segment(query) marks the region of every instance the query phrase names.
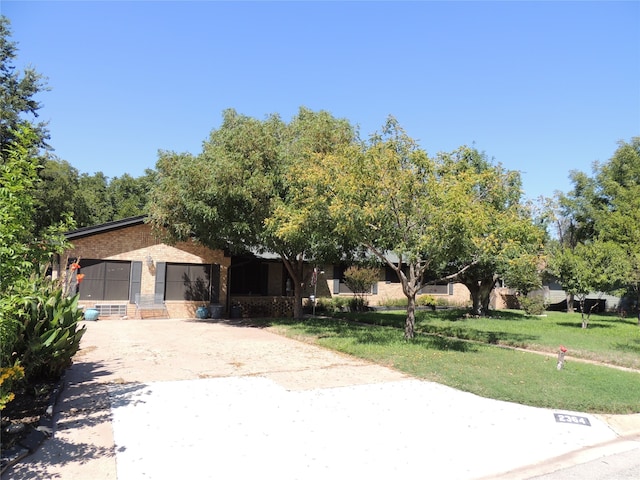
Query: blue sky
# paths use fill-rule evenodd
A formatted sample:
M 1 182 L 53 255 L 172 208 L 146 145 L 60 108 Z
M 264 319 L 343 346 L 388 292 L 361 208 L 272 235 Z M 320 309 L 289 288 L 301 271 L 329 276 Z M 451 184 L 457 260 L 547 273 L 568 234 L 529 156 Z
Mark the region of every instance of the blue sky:
M 84 173 L 104 172 L 109 178 L 127 173 L 137 177 L 156 164 L 158 149 L 198 153 L 211 130 L 220 125 L 222 111 L 228 107 L 259 119 L 276 112 L 288 121 L 300 106 L 326 110 L 359 126 L 364 139 L 381 127 L 389 114 L 430 154 L 472 144 L 509 169 L 521 171 L 527 198 L 570 190 L 569 172 L 575 169 L 590 172 L 593 161 L 606 162 L 616 150 L 618 141 L 640 135 L 640 2 L 339 2 L 235 2 L 191 1 L 34 2 L 2 0 L 2 13 L 12 21 L 13 40 L 18 42 L 18 67 L 30 64 L 47 77 L 51 91 L 40 94 L 41 118 L 48 121 L 54 153 Z

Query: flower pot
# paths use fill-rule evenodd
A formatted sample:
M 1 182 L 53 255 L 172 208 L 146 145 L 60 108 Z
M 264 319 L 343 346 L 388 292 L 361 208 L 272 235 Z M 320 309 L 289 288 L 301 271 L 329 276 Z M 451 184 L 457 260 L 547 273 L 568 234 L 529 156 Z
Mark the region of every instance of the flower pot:
M 222 318 L 223 308 L 223 306 L 219 304 L 210 304 L 209 307 L 210 315 L 212 319 L 218 319 Z
M 196 311 L 196 317 L 199 319 L 205 319 L 209 317 L 209 310 L 204 306 L 200 306 L 202 307 L 198 307 Z

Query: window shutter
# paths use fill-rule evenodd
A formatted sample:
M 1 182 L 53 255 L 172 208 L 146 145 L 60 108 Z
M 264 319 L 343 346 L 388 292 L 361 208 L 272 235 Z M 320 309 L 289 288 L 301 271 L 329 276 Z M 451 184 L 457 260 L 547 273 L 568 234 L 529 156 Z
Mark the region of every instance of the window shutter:
M 142 265 L 142 261 L 133 261 L 131 264 L 131 277 L 130 284 L 129 303 L 134 303 L 136 294 L 140 294 L 141 285 Z
M 161 294 L 164 300 L 165 289 L 166 267 L 166 262 L 156 262 L 156 270 L 155 289 L 154 294 Z
M 454 293 L 454 286 L 453 282 L 450 282 L 448 285 L 448 295 L 453 295 Z
M 219 294 L 220 290 L 220 265 L 214 263 L 211 267 L 211 281 L 210 279 L 211 290 L 210 303 L 216 304 L 220 302 Z
M 333 281 L 333 293 L 335 294 L 339 294 L 340 292 L 340 279 L 338 278 L 334 278 Z

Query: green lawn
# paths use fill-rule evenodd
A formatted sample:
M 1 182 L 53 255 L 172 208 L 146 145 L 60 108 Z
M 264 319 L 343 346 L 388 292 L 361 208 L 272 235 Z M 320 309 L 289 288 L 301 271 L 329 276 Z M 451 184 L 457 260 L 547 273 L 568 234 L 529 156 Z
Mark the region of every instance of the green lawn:
M 598 413 L 640 413 L 640 372 L 630 372 L 568 359 L 563 370 L 557 371 L 555 356 L 547 356 L 500 347 L 500 343 L 556 353 L 560 344 L 567 346 L 569 354 L 605 362 L 612 361 L 629 367 L 640 368 L 640 329 L 634 323 L 604 316 L 592 316 L 591 326 L 585 331 L 580 328 L 580 316 L 551 312 L 548 317 L 526 317 L 517 312 L 502 312 L 498 319 L 464 319 L 458 311 L 419 312 L 417 328 L 420 333 L 412 342 L 403 340 L 404 311 L 350 315 L 350 320 L 321 318 L 302 320 L 270 320 L 268 325 L 279 333 L 316 343 L 322 346 L 398 369 L 419 378 L 434 381 L 483 396 L 535 406 Z
M 622 319 L 612 315 L 592 315 L 587 330 L 581 328 L 581 317 L 579 313 L 569 314 L 562 312 L 547 312 L 545 317 L 527 317 L 520 311 L 495 311 L 493 318 L 465 318 L 461 310 L 436 311 L 417 311 L 416 329 L 420 332 L 477 341 L 490 344 L 511 346 L 546 352 L 556 353 L 560 345 L 564 345 L 568 350 L 567 355 L 640 370 L 640 329 L 635 318 Z M 402 310 L 389 312 L 373 312 L 360 315 L 358 320 L 372 323 L 399 327 L 404 325 L 406 314 Z

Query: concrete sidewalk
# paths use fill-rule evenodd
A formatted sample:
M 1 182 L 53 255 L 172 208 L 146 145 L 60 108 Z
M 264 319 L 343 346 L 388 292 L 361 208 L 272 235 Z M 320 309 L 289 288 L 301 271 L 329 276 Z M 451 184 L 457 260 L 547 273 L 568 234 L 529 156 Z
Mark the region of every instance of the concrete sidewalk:
M 7 479 L 105 479 L 244 478 L 269 475 L 284 479 L 346 478 L 355 475 L 371 478 L 506 479 L 533 478 L 615 454 L 627 459 L 640 458 L 640 416 L 606 417 L 542 409 L 486 399 L 433 383 L 410 378 L 398 372 L 241 324 L 182 320 L 104 320 L 88 323 L 81 350 L 67 374 L 56 417 L 57 431 L 38 451 L 2 475 Z M 555 413 L 567 415 L 564 422 L 558 422 Z

